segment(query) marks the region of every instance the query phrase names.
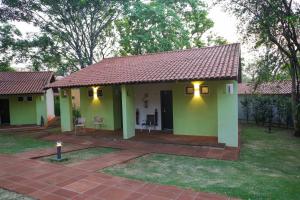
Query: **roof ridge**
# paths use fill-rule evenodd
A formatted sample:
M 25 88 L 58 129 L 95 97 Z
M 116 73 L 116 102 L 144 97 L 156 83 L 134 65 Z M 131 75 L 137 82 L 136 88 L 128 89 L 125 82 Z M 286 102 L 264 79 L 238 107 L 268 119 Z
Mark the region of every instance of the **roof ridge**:
M 185 49 L 176 50 L 164 51 L 158 52 L 148 53 L 137 55 L 118 56 L 105 58 L 101 61 L 105 60 L 109 60 L 123 58 L 124 58 L 141 57 L 153 55 L 165 54 L 172 53 L 181 52 L 197 50 L 203 49 L 214 48 L 227 46 L 236 45 L 240 45 L 240 43 L 232 43 L 228 44 L 220 45 L 211 46 L 201 47 L 199 48 L 197 47 Z M 99 62 L 101 62 L 100 60 Z M 95 62 L 94 64 L 96 64 Z

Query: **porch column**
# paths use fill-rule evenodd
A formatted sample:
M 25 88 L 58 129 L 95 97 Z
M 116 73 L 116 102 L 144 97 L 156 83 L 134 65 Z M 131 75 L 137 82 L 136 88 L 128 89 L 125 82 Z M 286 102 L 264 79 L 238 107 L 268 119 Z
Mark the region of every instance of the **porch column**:
M 121 88 L 122 108 L 122 112 L 123 128 L 123 137 L 124 139 L 128 139 L 134 136 L 135 136 L 135 123 L 134 116 L 135 112 L 134 103 L 134 91 L 132 86 L 124 85 L 122 85 Z
M 73 130 L 73 121 L 72 104 L 71 89 L 61 89 L 59 93 L 60 95 L 60 112 L 61 126 L 61 130 L 62 132 L 71 131 Z
M 44 126 L 47 126 L 48 122 L 47 115 L 47 104 L 46 99 L 44 93 L 43 95 L 37 96 L 36 97 L 36 123 L 37 125 L 41 125 L 42 122 L 41 121 L 42 116 L 44 121 Z
M 237 81 L 220 81 L 219 86 L 218 84 L 217 99 L 218 121 L 218 142 L 221 143 L 225 143 L 227 147 L 228 146 L 234 147 L 238 147 L 238 108 Z

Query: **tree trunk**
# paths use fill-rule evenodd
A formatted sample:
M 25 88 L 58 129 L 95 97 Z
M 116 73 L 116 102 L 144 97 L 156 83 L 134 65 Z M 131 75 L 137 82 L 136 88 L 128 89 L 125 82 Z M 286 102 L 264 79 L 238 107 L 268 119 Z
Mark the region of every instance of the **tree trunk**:
M 300 137 L 300 131 L 299 110 L 298 106 L 299 104 L 299 92 L 297 86 L 298 88 L 298 84 L 297 77 L 296 79 L 297 73 L 294 71 L 296 70 L 292 64 L 291 68 L 292 86 L 292 104 L 293 116 L 294 134 L 296 137 Z

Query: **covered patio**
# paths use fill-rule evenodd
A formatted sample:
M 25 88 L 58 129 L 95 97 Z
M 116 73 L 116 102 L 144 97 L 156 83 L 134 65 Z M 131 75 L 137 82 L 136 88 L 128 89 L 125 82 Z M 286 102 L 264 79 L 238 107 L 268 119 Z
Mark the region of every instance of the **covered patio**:
M 82 124 L 83 128 L 102 130 L 94 134 L 100 138 L 105 131 L 106 136 L 151 143 L 191 145 L 225 147 L 238 147 L 237 92 L 238 73 L 240 66 L 239 58 L 240 54 L 238 44 L 220 46 L 146 55 L 115 58 L 109 58 L 90 66 L 83 70 L 76 72 L 65 78 L 46 86 L 53 88 L 60 88 L 61 132 L 69 132 L 74 130 L 74 120 L 72 102 L 72 89 L 79 88 L 80 94 L 80 118 L 84 119 Z M 100 127 L 95 122 L 97 117 L 101 119 Z

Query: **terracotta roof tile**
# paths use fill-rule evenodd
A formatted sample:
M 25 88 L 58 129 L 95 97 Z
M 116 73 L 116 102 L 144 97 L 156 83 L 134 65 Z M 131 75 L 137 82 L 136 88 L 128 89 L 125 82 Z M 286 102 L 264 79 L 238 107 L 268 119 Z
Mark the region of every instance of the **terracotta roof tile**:
M 245 83 L 240 83 L 238 86 L 238 94 L 254 94 L 252 93 L 259 94 L 263 94 L 267 95 L 272 94 L 280 94 L 282 95 L 291 94 L 292 90 L 292 84 L 291 80 L 285 80 L 281 81 L 275 81 L 262 83 L 256 86 L 256 90 L 253 84 Z
M 48 84 L 49 84 L 51 80 L 53 77 L 53 72 L 0 72 L 0 95 L 21 94 L 39 94 L 44 92 L 44 87 Z
M 220 46 L 192 49 L 184 50 L 134 56 L 109 58 L 105 59 L 100 62 L 87 67 L 61 80 L 54 82 L 46 87 L 73 87 L 95 85 L 122 84 L 127 83 L 136 83 L 151 82 L 166 81 L 206 79 L 237 79 L 240 65 L 240 44 L 229 44 Z

